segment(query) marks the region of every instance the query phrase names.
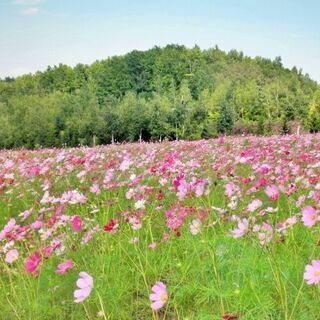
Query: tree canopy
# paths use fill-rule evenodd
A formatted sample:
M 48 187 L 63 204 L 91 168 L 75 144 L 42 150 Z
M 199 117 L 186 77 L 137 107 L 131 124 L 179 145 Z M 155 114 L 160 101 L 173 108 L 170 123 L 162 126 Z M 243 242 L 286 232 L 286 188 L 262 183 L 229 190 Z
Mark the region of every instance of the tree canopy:
M 280 56 L 272 60 L 260 57 L 252 58 L 232 49 L 228 54 L 217 47 L 202 51 L 199 47 L 188 48 L 180 45 L 168 45 L 164 48 L 156 47 L 146 51 L 134 51 L 122 56 L 116 56 L 87 65 L 79 64 L 73 68 L 63 64 L 57 66 L 49 67 L 43 72 L 0 80 L 0 148 L 70 146 L 104 144 L 114 141 L 125 141 L 175 139 L 198 139 L 215 137 L 221 134 L 253 133 L 258 134 L 286 133 L 290 131 L 290 123 L 296 122 L 301 124 L 305 130 L 312 132 L 320 131 L 320 86 L 296 68 L 288 69 L 283 67 Z

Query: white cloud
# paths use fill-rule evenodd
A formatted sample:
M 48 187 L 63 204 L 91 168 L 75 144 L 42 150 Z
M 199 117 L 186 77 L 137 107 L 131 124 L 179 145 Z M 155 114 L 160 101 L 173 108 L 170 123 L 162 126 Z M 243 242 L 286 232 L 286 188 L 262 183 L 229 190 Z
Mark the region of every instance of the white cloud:
M 38 7 L 31 7 L 27 8 L 21 11 L 20 13 L 23 15 L 29 16 L 38 14 L 40 12 L 40 8 Z
M 20 6 L 22 10 L 20 12 L 21 15 L 28 16 L 30 16 L 37 15 L 41 10 L 39 6 L 47 0 L 12 0 L 12 4 L 15 5 Z

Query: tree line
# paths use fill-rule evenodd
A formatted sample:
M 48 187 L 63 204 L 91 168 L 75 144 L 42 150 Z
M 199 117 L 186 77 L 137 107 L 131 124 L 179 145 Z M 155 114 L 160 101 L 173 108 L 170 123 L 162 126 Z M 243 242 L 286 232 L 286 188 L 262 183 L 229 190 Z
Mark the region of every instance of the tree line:
M 7 78 L 0 81 L 0 148 L 69 146 L 88 145 L 137 140 L 153 141 L 165 139 L 198 139 L 216 137 L 222 134 L 235 134 L 248 133 L 265 135 L 290 132 L 292 124 L 299 123 L 304 130 L 312 132 L 320 131 L 320 88 L 318 84 L 296 67 L 289 69 L 283 67 L 280 56 L 272 60 L 259 57 L 251 58 L 235 50 L 225 52 L 216 47 L 204 51 L 196 46 L 190 49 L 180 45 L 169 45 L 163 48 L 155 47 L 146 51 L 134 51 L 122 56 L 116 56 L 88 65 L 79 64 L 73 68 L 63 64 L 49 68 L 45 71 L 13 78 Z

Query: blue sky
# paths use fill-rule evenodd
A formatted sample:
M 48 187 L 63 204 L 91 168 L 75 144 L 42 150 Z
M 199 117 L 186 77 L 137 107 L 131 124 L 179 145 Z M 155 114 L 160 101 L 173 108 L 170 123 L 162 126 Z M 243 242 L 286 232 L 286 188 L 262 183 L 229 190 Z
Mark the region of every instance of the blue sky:
M 285 66 L 291 67 L 295 65 L 320 83 L 320 0 L 314 0 L 0 0 L 0 77 L 13 76 L 44 69 L 49 65 L 64 63 L 73 66 L 79 62 L 88 63 L 114 55 L 125 53 L 133 49 L 147 49 L 157 45 L 163 46 L 169 43 L 184 44 L 190 48 L 196 43 L 203 49 L 217 45 L 223 50 L 238 49 L 251 56 L 257 55 L 272 58 L 280 55 Z

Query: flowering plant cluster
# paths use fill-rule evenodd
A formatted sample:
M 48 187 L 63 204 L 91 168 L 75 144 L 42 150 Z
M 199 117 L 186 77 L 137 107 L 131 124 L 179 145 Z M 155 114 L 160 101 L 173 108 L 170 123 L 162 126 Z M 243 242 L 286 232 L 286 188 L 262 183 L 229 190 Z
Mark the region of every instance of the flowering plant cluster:
M 73 279 L 73 296 L 76 303 L 84 302 L 93 294 L 95 300 L 101 287 L 99 275 L 83 256 L 87 252 L 103 264 L 106 257 L 110 259 L 110 266 L 103 268 L 103 272 L 111 272 L 115 252 L 124 252 L 129 260 L 116 262 L 120 264 L 129 263 L 141 270 L 141 261 L 130 255 L 124 247 L 124 243 L 147 256 L 152 255 L 165 258 L 166 252 L 183 240 L 191 246 L 205 242 L 205 235 L 221 232 L 225 238 L 234 242 L 243 241 L 250 246 L 256 246 L 262 252 L 270 252 L 274 246 L 290 242 L 296 229 L 319 238 L 320 202 L 320 135 L 304 135 L 302 136 L 229 138 L 194 142 L 166 142 L 158 144 L 145 143 L 86 148 L 4 151 L 0 151 L 0 204 L 8 209 L 9 214 L 1 219 L 0 238 L 0 255 L 3 272 L 13 282 L 11 274 L 19 274 L 35 281 L 43 276 L 53 279 Z M 153 312 L 165 312 L 178 289 L 170 290 L 170 277 L 159 273 L 144 279 L 148 287 Z M 317 285 L 320 280 L 320 256 L 316 250 L 306 260 L 300 274 L 308 285 Z M 139 293 L 139 299 L 146 299 Z M 222 315 L 226 320 L 228 315 Z

